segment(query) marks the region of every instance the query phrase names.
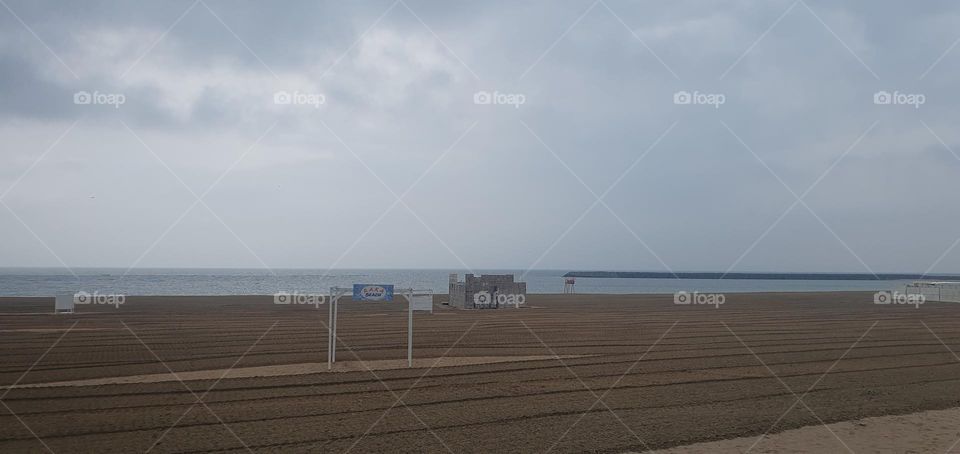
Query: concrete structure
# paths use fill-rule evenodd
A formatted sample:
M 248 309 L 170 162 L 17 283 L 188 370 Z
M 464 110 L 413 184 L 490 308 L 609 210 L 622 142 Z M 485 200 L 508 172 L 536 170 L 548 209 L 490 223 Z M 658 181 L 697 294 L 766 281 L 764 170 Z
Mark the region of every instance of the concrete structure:
M 926 301 L 935 302 L 960 302 L 960 282 L 941 282 L 917 281 L 906 286 L 906 294 L 920 294 L 924 295 Z
M 482 275 L 478 277 L 467 273 L 464 281 L 458 281 L 458 274 L 449 274 L 449 294 L 451 306 L 463 309 L 488 309 L 508 307 L 516 307 L 515 301 L 519 300 L 522 305 L 526 298 L 526 282 L 514 282 L 514 276 L 510 274 L 500 275 Z

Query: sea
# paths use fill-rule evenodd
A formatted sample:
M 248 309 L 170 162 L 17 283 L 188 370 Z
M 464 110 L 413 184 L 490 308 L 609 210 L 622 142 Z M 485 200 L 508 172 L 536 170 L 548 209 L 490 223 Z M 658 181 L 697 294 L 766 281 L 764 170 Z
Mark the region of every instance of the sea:
M 53 296 L 58 294 L 84 292 L 90 293 L 134 295 L 270 295 L 280 292 L 327 293 L 331 287 L 350 287 L 354 284 L 392 284 L 400 288 L 410 288 L 432 290 L 437 293 L 447 293 L 449 274 L 457 272 L 462 281 L 464 273 L 485 274 L 513 274 L 518 281 L 526 282 L 528 293 L 563 293 L 565 270 L 475 270 L 471 271 L 442 269 L 213 269 L 166 268 L 162 269 L 83 268 L 70 270 L 49 268 L 0 268 L 0 296 Z M 910 280 L 843 280 L 825 273 L 822 279 L 695 279 L 659 278 L 576 278 L 575 293 L 626 294 L 671 294 L 679 291 L 726 292 L 894 291 L 903 290 Z

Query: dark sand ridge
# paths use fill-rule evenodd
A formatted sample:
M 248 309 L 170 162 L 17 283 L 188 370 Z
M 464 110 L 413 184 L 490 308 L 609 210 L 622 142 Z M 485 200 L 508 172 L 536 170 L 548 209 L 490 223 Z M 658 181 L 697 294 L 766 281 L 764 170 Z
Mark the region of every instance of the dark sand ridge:
M 728 295 L 721 308 L 673 305 L 671 296 L 602 295 L 530 295 L 529 303 L 538 309 L 487 311 L 457 311 L 439 308 L 436 315 L 418 314 L 414 323 L 417 358 L 449 357 L 591 355 L 577 358 L 471 365 L 430 369 L 402 369 L 223 379 L 153 449 L 157 452 L 202 452 L 225 449 L 305 452 L 386 451 L 475 452 L 585 451 L 618 452 L 685 445 L 849 420 L 960 406 L 960 361 L 948 350 L 960 351 L 960 305 L 928 303 L 920 307 L 873 305 L 870 293 Z M 74 316 L 45 315 L 53 301 L 1 299 L 0 385 L 50 382 L 169 373 L 154 354 L 177 372 L 227 369 L 242 356 L 237 368 L 323 362 L 326 354 L 326 309 L 273 305 L 264 297 L 131 298 L 120 308 L 92 308 Z M 2 400 L 55 452 L 123 452 L 147 450 L 197 399 L 179 382 L 152 383 L 11 390 Z M 406 315 L 401 305 L 341 304 L 339 357 L 346 361 L 398 360 L 405 357 Z M 44 448 L 13 415 L 0 415 L 0 451 L 38 451 Z M 63 333 L 8 330 L 69 328 L 78 319 L 77 328 L 110 328 L 102 331 L 70 331 L 26 376 L 22 375 Z M 202 396 L 216 380 L 188 381 L 187 386 Z M 770 428 L 814 383 L 804 400 L 816 416 L 799 404 Z M 594 404 L 603 393 L 605 404 Z

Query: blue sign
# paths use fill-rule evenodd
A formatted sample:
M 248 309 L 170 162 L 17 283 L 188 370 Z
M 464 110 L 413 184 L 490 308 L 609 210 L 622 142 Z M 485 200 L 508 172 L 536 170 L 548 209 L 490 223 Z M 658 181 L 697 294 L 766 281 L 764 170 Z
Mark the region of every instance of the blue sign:
M 355 301 L 392 301 L 394 292 L 394 285 L 390 284 L 354 284 L 352 299 Z

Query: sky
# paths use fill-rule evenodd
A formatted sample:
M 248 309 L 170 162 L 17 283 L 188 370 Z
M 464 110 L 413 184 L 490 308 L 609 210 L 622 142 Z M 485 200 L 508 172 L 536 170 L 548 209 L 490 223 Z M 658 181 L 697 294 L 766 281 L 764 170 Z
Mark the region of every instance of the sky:
M 674 271 L 960 272 L 960 131 L 955 127 L 960 99 L 960 4 L 949 1 L 543 1 L 299 1 L 177 0 L 146 2 L 1 0 L 0 19 L 0 267 L 152 267 L 552 269 Z

